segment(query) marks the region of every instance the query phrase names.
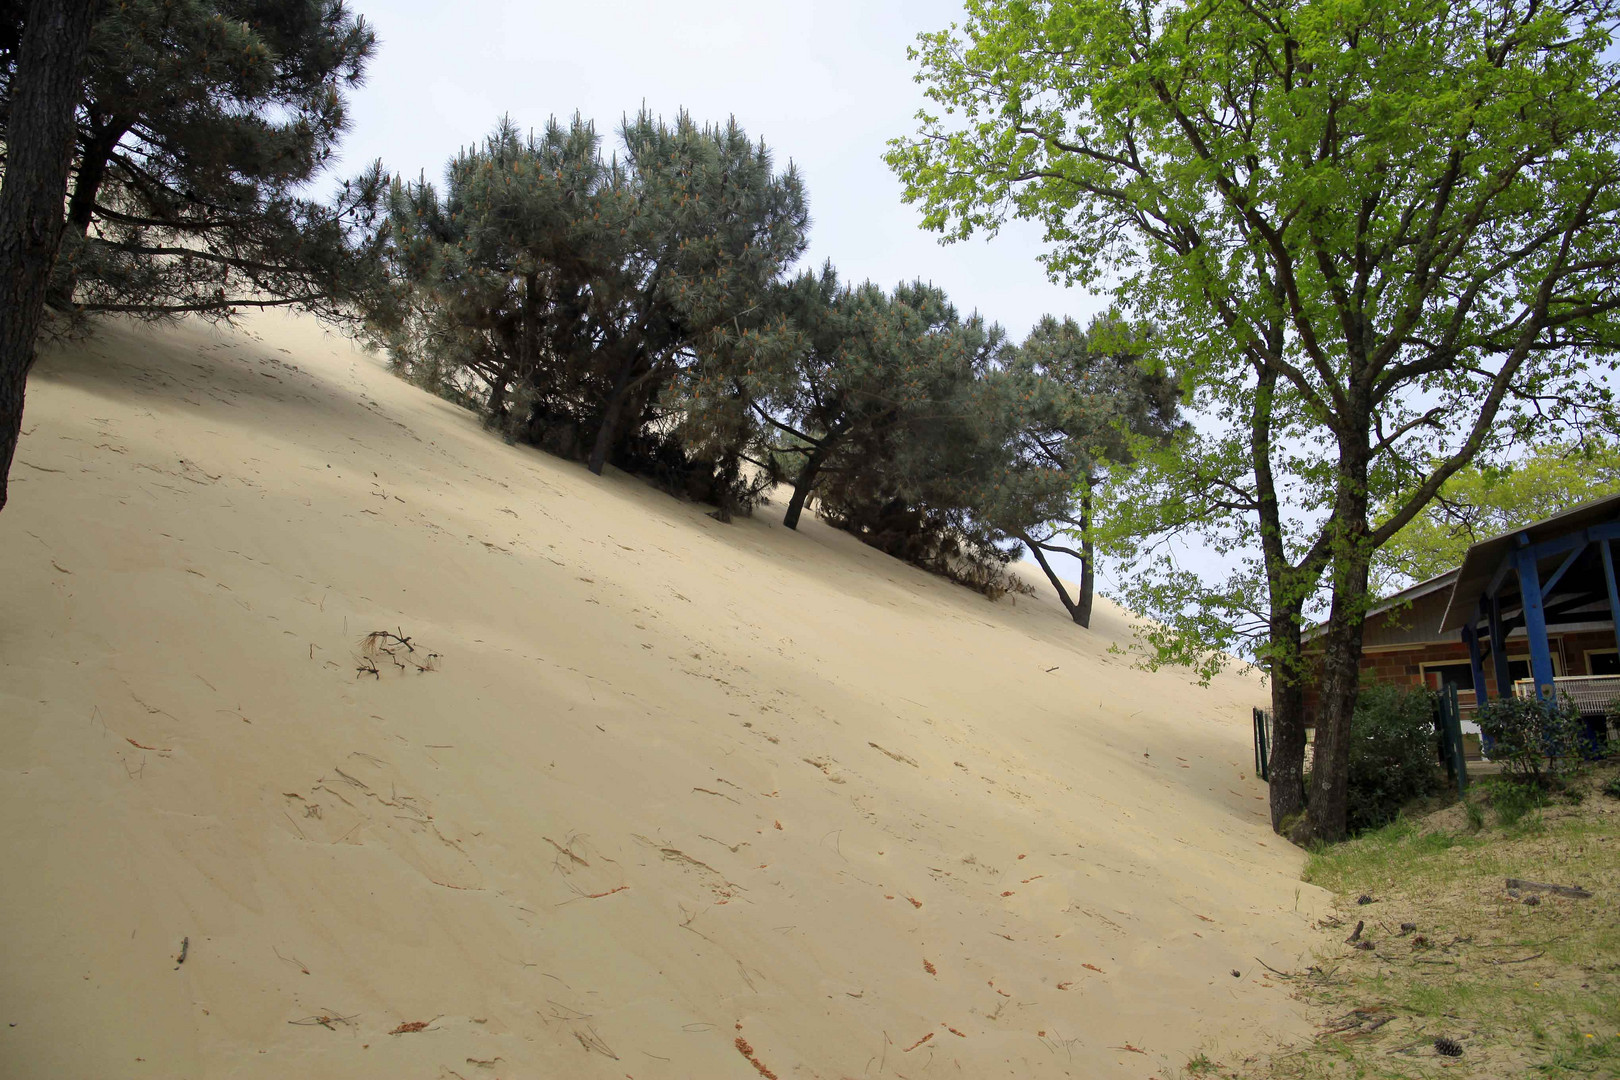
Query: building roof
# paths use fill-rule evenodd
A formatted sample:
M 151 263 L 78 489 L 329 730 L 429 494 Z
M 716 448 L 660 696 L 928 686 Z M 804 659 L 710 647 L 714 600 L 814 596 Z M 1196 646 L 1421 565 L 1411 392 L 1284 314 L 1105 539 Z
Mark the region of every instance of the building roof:
M 1532 544 L 1560 537 L 1620 516 L 1620 492 L 1609 496 L 1588 502 L 1523 527 L 1509 531 L 1471 546 L 1458 570 L 1447 607 L 1440 624 L 1441 631 L 1457 630 L 1464 626 L 1475 613 L 1472 606 L 1487 589 L 1506 555 L 1517 543 L 1516 538 L 1522 535 Z
M 1451 588 L 1458 574 L 1458 569 L 1452 569 L 1381 599 L 1366 612 L 1365 618 L 1369 619 L 1437 592 Z M 1326 621 L 1305 628 L 1302 634 L 1302 641 L 1313 640 L 1325 632 Z

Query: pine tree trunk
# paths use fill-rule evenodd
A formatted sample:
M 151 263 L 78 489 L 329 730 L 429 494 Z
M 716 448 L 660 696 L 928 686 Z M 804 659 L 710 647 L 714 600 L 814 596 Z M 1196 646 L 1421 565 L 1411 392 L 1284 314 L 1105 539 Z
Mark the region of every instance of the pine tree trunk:
M 1018 532 L 1017 537 L 1029 550 L 1048 578 L 1066 610 L 1077 625 L 1088 628 L 1089 610 L 1082 612 L 1079 605 L 1071 600 L 1061 580 L 1055 573 L 1046 559 L 1043 548 L 1024 532 Z
M 785 527 L 796 530 L 804 507 L 811 492 L 820 470 L 836 444 L 842 438 L 842 429 L 835 426 L 812 451 L 794 480 L 794 490 L 789 502 L 784 518 Z
M 92 136 L 83 149 L 67 207 L 66 227 L 63 234 L 61 251 L 66 251 L 84 239 L 94 218 L 96 200 L 105 177 L 112 152 L 132 124 L 130 118 L 114 116 L 92 128 Z M 47 301 L 53 307 L 64 310 L 71 308 L 78 277 L 76 268 L 70 264 L 60 267 L 52 280 Z
M 601 425 L 597 433 L 588 462 L 588 470 L 597 476 L 602 474 L 610 451 L 617 441 L 620 416 L 635 363 L 634 354 L 623 361 L 617 374 L 605 408 Z
M 1075 623 L 1083 628 L 1088 628 L 1092 612 L 1095 587 L 1095 547 L 1092 529 L 1092 485 L 1095 481 L 1088 477 L 1087 483 L 1081 495 L 1082 570 L 1079 597 L 1071 614 Z
M 35 357 L 35 341 L 63 228 L 63 201 L 75 138 L 74 113 L 80 97 L 79 71 L 90 33 L 96 0 L 30 0 L 13 78 L 5 176 L 0 191 L 0 510 L 6 506 L 8 474 L 20 436 L 26 381 Z

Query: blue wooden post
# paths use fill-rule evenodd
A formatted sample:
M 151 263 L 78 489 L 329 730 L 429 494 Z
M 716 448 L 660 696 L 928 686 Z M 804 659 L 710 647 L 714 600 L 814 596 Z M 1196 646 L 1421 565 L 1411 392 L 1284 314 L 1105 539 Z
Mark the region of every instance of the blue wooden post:
M 1462 629 L 1463 637 L 1468 649 L 1473 681 L 1475 689 L 1476 712 L 1484 707 L 1487 699 L 1477 627 L 1473 620 Z
M 1556 701 L 1555 682 L 1546 625 L 1541 584 L 1534 551 L 1528 548 L 1527 539 L 1521 534 L 1519 538 L 1520 546 L 1514 553 L 1531 659 L 1531 671 L 1537 694 L 1545 700 Z
M 1489 630 L 1491 638 L 1491 650 L 1498 698 L 1512 697 L 1512 682 L 1509 662 L 1506 651 L 1504 631 L 1499 594 L 1494 591 L 1490 599 L 1490 611 Z
M 1611 616 L 1617 647 L 1620 648 L 1620 591 L 1617 591 L 1616 578 L 1611 550 L 1611 541 L 1605 538 L 1600 544 L 1600 548 L 1606 581 Z

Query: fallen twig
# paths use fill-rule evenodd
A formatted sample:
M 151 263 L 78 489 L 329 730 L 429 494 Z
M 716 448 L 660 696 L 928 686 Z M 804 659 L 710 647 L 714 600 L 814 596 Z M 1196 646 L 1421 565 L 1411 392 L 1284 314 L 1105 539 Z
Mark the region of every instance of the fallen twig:
M 1488 963 L 1499 966 L 1501 965 L 1516 964 L 1534 960 L 1546 954 L 1542 951 L 1525 957 L 1511 960 L 1489 960 Z

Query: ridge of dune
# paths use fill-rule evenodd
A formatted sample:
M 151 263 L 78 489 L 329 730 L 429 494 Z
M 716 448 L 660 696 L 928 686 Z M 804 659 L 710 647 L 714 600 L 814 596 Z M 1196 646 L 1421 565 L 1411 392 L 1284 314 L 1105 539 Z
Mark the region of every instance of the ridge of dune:
M 644 485 L 502 443 L 463 411 L 394 378 L 379 359 L 305 318 L 266 314 L 236 330 L 103 324 L 89 340 L 48 348 L 33 375 L 10 503 L 0 522 L 0 1075 L 23 1077 L 934 1077 L 1162 1076 L 1198 1052 L 1250 1051 L 1309 1030 L 1302 1006 L 1262 968 L 1302 965 L 1325 893 L 1297 881 L 1302 856 L 1269 831 L 1264 788 L 1251 774 L 1249 706 L 1265 701 L 1257 679 L 1228 673 L 1205 689 L 1174 673 L 1145 674 L 1108 648 L 1129 634 L 1124 614 L 1100 600 L 1092 633 L 1079 632 L 1046 593 L 993 602 L 875 552 L 808 517 L 797 534 L 780 527 L 780 504 L 729 526 Z M 432 670 L 359 671 L 362 635 L 384 628 L 439 656 Z

